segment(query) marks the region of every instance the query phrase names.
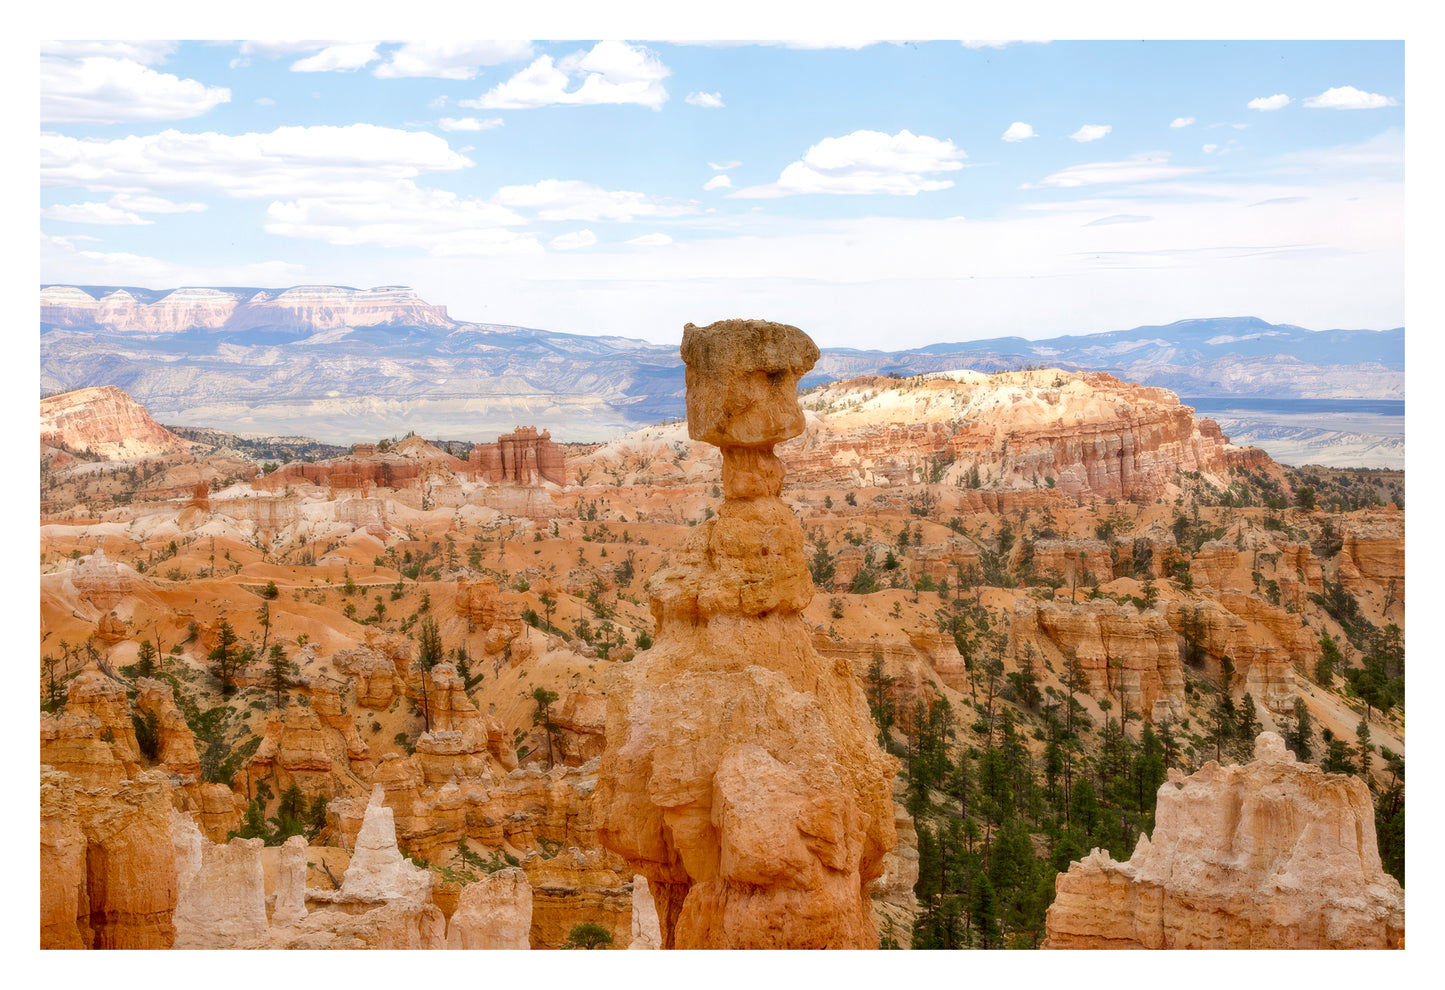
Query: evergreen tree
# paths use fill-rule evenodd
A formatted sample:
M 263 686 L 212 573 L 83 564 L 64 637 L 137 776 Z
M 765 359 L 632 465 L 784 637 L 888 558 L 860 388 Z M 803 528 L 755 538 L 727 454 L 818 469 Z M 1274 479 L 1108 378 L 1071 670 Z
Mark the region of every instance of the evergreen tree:
M 1262 726 L 1257 716 L 1256 707 L 1251 695 L 1247 692 L 1244 696 L 1240 705 L 1236 711 L 1233 732 L 1233 744 L 1232 753 L 1237 762 L 1246 763 L 1253 759 L 1256 738 L 1262 730 Z
M 997 900 L 994 888 L 986 871 L 980 870 L 975 874 L 970 892 L 969 913 L 973 927 L 981 939 L 983 948 L 987 949 L 996 945 L 1000 937 L 997 913 Z
M 552 768 L 554 762 L 552 738 L 552 734 L 558 727 L 552 718 L 550 705 L 559 699 L 558 693 L 539 686 L 531 693 L 536 706 L 532 720 L 534 726 L 541 725 L 546 737 L 548 753 L 548 770 Z
M 1355 732 L 1357 741 L 1357 750 L 1359 758 L 1359 774 L 1374 790 L 1374 781 L 1370 773 L 1372 748 L 1370 731 L 1368 723 L 1363 717 L 1357 725 Z
M 137 662 L 134 666 L 134 676 L 141 677 L 154 677 L 157 671 L 157 649 L 149 640 L 142 640 L 138 647 Z
M 1286 746 L 1293 752 L 1298 760 L 1306 762 L 1310 760 L 1313 750 L 1312 741 L 1312 725 L 1307 706 L 1302 697 L 1296 696 L 1294 704 L 1294 717 L 1293 726 L 1285 735 Z
M 211 672 L 221 683 L 223 696 L 229 696 L 237 689 L 234 680 L 235 671 L 242 665 L 241 653 L 238 649 L 239 638 L 228 621 L 223 617 L 219 623 L 217 634 L 217 644 L 207 657 L 212 663 Z
M 297 665 L 289 660 L 282 645 L 278 643 L 271 646 L 267 662 L 265 682 L 269 690 L 274 690 L 278 709 L 285 705 L 285 688 L 291 686 L 290 678 L 299 673 Z

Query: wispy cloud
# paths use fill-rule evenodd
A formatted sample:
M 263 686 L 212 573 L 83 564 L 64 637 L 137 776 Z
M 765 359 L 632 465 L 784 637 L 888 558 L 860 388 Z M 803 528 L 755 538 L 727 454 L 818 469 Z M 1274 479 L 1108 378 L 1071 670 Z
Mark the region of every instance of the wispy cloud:
M 154 224 L 153 220 L 145 219 L 133 212 L 121 209 L 107 203 L 87 202 L 74 204 L 58 204 L 41 210 L 41 218 L 71 223 L 80 223 L 102 225 L 143 225 Z
M 441 190 L 420 188 L 409 182 L 398 182 L 384 190 L 384 196 L 309 196 L 268 204 L 264 229 L 274 235 L 321 241 L 338 246 L 374 246 L 417 249 L 438 256 L 532 253 L 543 250 L 535 234 L 517 232 L 506 228 L 527 223 L 523 217 L 497 204 Z
M 672 73 L 655 54 L 646 49 L 619 42 L 604 41 L 585 52 L 578 52 L 555 61 L 549 56 L 541 56 L 529 66 L 475 100 L 458 100 L 460 106 L 477 109 L 525 109 L 557 105 L 638 104 L 658 111 L 669 96 L 661 81 Z
M 926 178 L 928 174 L 960 169 L 967 154 L 949 140 L 914 134 L 904 129 L 895 135 L 861 129 L 843 137 L 827 138 L 810 148 L 802 160 L 788 165 L 775 183 L 741 189 L 730 196 L 741 198 L 766 198 L 815 193 L 854 195 L 859 194 L 913 195 L 952 187 L 952 180 Z
M 457 118 L 443 117 L 438 122 L 438 126 L 445 131 L 480 131 L 503 126 L 504 120 L 498 117 L 482 119 L 473 117 Z
M 1305 202 L 1308 201 L 1308 197 L 1302 196 L 1288 196 L 1271 198 L 1247 204 L 1247 208 L 1276 205 L 1286 205 Z
M 685 102 L 692 105 L 707 108 L 721 108 L 725 106 L 720 92 L 692 92 L 685 97 Z
M 1069 137 L 1078 142 L 1091 142 L 1103 138 L 1112 131 L 1112 125 L 1085 125 Z
M 673 243 L 673 239 L 668 235 L 661 233 L 653 233 L 633 238 L 623 243 L 628 245 L 644 247 L 653 247 L 664 246 Z
M 1177 117 L 1168 125 L 1172 128 L 1181 128 L 1189 126 L 1195 123 L 1195 117 Z
M 1117 214 L 1090 221 L 1082 226 L 1091 227 L 1148 222 L 1154 220 L 1151 216 L 1128 214 Z
M 739 161 L 727 161 L 729 162 L 718 163 L 708 162 L 709 167 L 716 171 L 725 171 L 737 167 L 742 163 Z
M 1072 166 L 1048 176 L 1036 183 L 1025 184 L 1020 188 L 1072 188 L 1093 185 L 1158 181 L 1206 171 L 1205 167 L 1177 166 L 1169 164 L 1169 155 L 1162 153 L 1153 153 L 1122 161 L 1099 162 Z
M 42 57 L 40 67 L 41 121 L 47 124 L 106 124 L 132 121 L 145 122 L 183 119 L 198 116 L 231 99 L 230 89 L 162 73 L 131 59 L 96 56 L 77 59 Z
M 147 65 L 162 64 L 176 49 L 178 43 L 169 41 L 42 41 L 39 46 L 41 56 L 54 56 L 71 58 L 98 57 L 132 61 Z
M 561 235 L 552 239 L 549 243 L 550 247 L 557 250 L 574 250 L 594 246 L 597 242 L 597 236 L 589 229 L 583 229 L 578 231 Z
M 537 218 L 546 221 L 627 222 L 642 218 L 673 217 L 699 213 L 701 208 L 697 202 L 652 198 L 639 192 L 625 191 L 612 191 L 581 181 L 545 180 L 532 185 L 502 187 L 491 201 L 511 209 L 535 211 Z
M 1338 109 L 1371 109 L 1398 105 L 1394 98 L 1362 91 L 1350 86 L 1330 88 L 1318 96 L 1306 98 L 1303 102 L 1304 107 Z
M 704 191 L 709 191 L 717 189 L 727 189 L 732 188 L 732 182 L 729 176 L 724 174 L 714 176 L 705 183 L 703 187 Z
M 417 77 L 468 80 L 475 78 L 483 66 L 491 66 L 532 58 L 535 50 L 529 41 L 472 41 L 440 42 L 412 41 L 404 44 L 372 72 L 378 79 Z
M 55 133 L 40 134 L 40 178 L 44 186 L 76 186 L 103 192 L 166 192 L 181 189 L 209 191 L 243 199 L 311 194 L 335 196 L 357 188 L 377 193 L 379 184 L 429 173 L 452 171 L 473 165 L 437 135 L 362 124 L 344 126 L 284 127 L 269 132 L 232 135 L 170 131 L 113 140 L 79 139 Z
M 1029 123 L 1019 122 L 1013 122 L 1002 135 L 1002 141 L 1013 143 L 1020 142 L 1038 136 Z
M 362 68 L 379 58 L 376 48 L 376 43 L 348 43 L 328 46 L 314 55 L 296 61 L 290 66 L 292 72 L 351 72 Z
M 1293 101 L 1287 94 L 1280 93 L 1267 97 L 1261 97 L 1250 100 L 1247 104 L 1247 108 L 1260 111 L 1271 111 L 1281 109 Z

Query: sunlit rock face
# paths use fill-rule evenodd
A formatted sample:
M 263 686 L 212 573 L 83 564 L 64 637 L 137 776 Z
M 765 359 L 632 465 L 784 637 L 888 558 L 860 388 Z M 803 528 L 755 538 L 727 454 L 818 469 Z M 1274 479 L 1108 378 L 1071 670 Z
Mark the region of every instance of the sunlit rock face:
M 700 525 L 685 547 L 648 583 L 652 612 L 659 626 L 654 647 L 614 670 L 607 688 L 606 740 L 593 807 L 600 840 L 647 880 L 656 904 L 663 948 L 876 948 L 877 938 L 866 886 L 882 872 L 883 857 L 896 843 L 891 788 L 897 763 L 877 749 L 863 691 L 843 661 L 826 661 L 817 654 L 800 613 L 812 597 L 801 526 L 781 498 L 784 468 L 773 446 L 803 432 L 804 420 L 796 398 L 797 383 L 819 357 L 815 344 L 795 327 L 755 320 L 730 320 L 684 330 L 689 436 L 721 447 L 725 500 L 717 518 Z
M 1130 860 L 1120 863 L 1098 848 L 1057 878 L 1057 897 L 1047 912 L 1045 948 L 1156 948 L 1351 949 L 1404 947 L 1404 895 L 1398 883 L 1381 869 L 1369 790 L 1360 778 L 1324 773 L 1316 766 L 1297 763 L 1278 734 L 1266 731 L 1258 736 L 1254 762 L 1223 767 L 1212 761 L 1187 778 L 1174 771 L 1159 791 L 1154 836 L 1141 836 Z

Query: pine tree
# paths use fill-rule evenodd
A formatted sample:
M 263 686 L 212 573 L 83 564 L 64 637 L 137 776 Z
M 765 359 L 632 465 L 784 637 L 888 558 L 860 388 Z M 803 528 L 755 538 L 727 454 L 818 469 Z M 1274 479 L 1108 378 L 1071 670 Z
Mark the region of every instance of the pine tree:
M 209 653 L 208 658 L 212 663 L 211 672 L 221 683 L 223 696 L 228 696 L 235 692 L 234 674 L 241 665 L 241 654 L 237 649 L 239 638 L 227 620 L 223 617 L 219 623 L 217 634 L 217 646 Z
M 288 659 L 282 645 L 278 643 L 271 646 L 267 661 L 265 682 L 268 688 L 275 691 L 277 709 L 282 708 L 285 703 L 285 689 L 291 685 L 290 678 L 300 672 L 296 664 Z

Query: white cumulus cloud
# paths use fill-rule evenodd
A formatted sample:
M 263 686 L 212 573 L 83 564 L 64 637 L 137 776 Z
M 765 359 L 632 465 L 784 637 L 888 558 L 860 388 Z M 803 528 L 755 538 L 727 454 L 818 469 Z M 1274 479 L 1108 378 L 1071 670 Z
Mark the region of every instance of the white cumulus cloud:
M 377 67 L 372 74 L 379 78 L 421 77 L 466 80 L 475 78 L 481 68 L 529 58 L 535 54 L 532 45 L 525 41 L 467 41 L 445 42 L 411 41 L 404 44 L 391 55 L 388 61 Z
M 1103 138 L 1112 131 L 1112 125 L 1084 125 L 1070 137 L 1074 140 L 1081 143 L 1094 141 Z
M 1189 126 L 1195 122 L 1195 117 L 1177 117 L 1168 125 L 1172 128 L 1181 128 Z
M 949 140 L 914 134 L 904 129 L 895 135 L 872 131 L 860 130 L 839 138 L 827 138 L 810 148 L 802 160 L 788 165 L 774 184 L 743 188 L 730 196 L 742 198 L 770 198 L 808 193 L 913 195 L 952 187 L 952 180 L 926 178 L 927 174 L 959 169 L 967 155 Z
M 533 185 L 501 187 L 491 201 L 512 209 L 536 211 L 536 216 L 543 221 L 626 222 L 643 217 L 672 217 L 699 213 L 699 206 L 696 202 L 655 199 L 638 192 L 606 190 L 588 183 L 574 180 L 544 180 Z
M 554 249 L 561 250 L 571 250 L 593 246 L 598 241 L 596 236 L 590 229 L 583 229 L 578 231 L 561 235 L 552 239 L 548 245 Z
M 1283 108 L 1291 102 L 1291 98 L 1283 93 L 1265 97 L 1256 98 L 1248 102 L 1247 108 L 1262 111 L 1271 111 Z
M 1126 161 L 1101 162 L 1073 166 L 1052 174 L 1036 183 L 1022 185 L 1022 189 L 1041 188 L 1072 188 L 1084 186 L 1117 183 L 1130 183 L 1174 178 L 1207 170 L 1202 167 L 1173 166 L 1168 164 L 1169 156 L 1163 152 L 1138 156 Z
M 707 108 L 721 108 L 725 105 L 721 97 L 721 92 L 692 92 L 685 97 L 685 102 L 697 106 Z
M 729 176 L 724 174 L 715 176 L 706 182 L 703 187 L 704 191 L 709 191 L 717 189 L 725 189 L 732 188 L 732 183 Z
M 299 60 L 291 65 L 291 71 L 296 72 L 355 71 L 380 58 L 376 51 L 376 43 L 350 43 L 332 45 L 311 56 Z
M 653 52 L 623 43 L 603 41 L 587 52 L 578 52 L 555 61 L 549 56 L 542 56 L 527 67 L 475 100 L 460 100 L 458 105 L 476 109 L 524 109 L 555 105 L 638 104 L 658 111 L 669 96 L 661 81 L 672 73 Z
M 1314 108 L 1347 109 L 1370 109 L 1398 105 L 1394 98 L 1362 91 L 1350 86 L 1329 88 L 1318 96 L 1307 98 L 1302 102 L 1304 106 Z
M 73 59 L 46 57 L 40 61 L 41 119 L 43 123 L 83 123 L 104 124 L 128 121 L 156 121 L 182 119 L 200 115 L 231 99 L 231 90 L 159 72 L 131 59 L 95 56 Z
M 495 128 L 503 125 L 503 118 L 491 118 L 481 119 L 473 117 L 457 118 L 443 117 L 438 122 L 439 127 L 445 131 L 479 131 Z
M 635 246 L 647 247 L 664 246 L 673 243 L 673 239 L 668 235 L 661 233 L 653 233 L 633 238 L 623 243 Z
M 1020 142 L 1037 136 L 1031 125 L 1021 122 L 1013 122 L 1001 137 L 1003 141 L 1013 143 Z

